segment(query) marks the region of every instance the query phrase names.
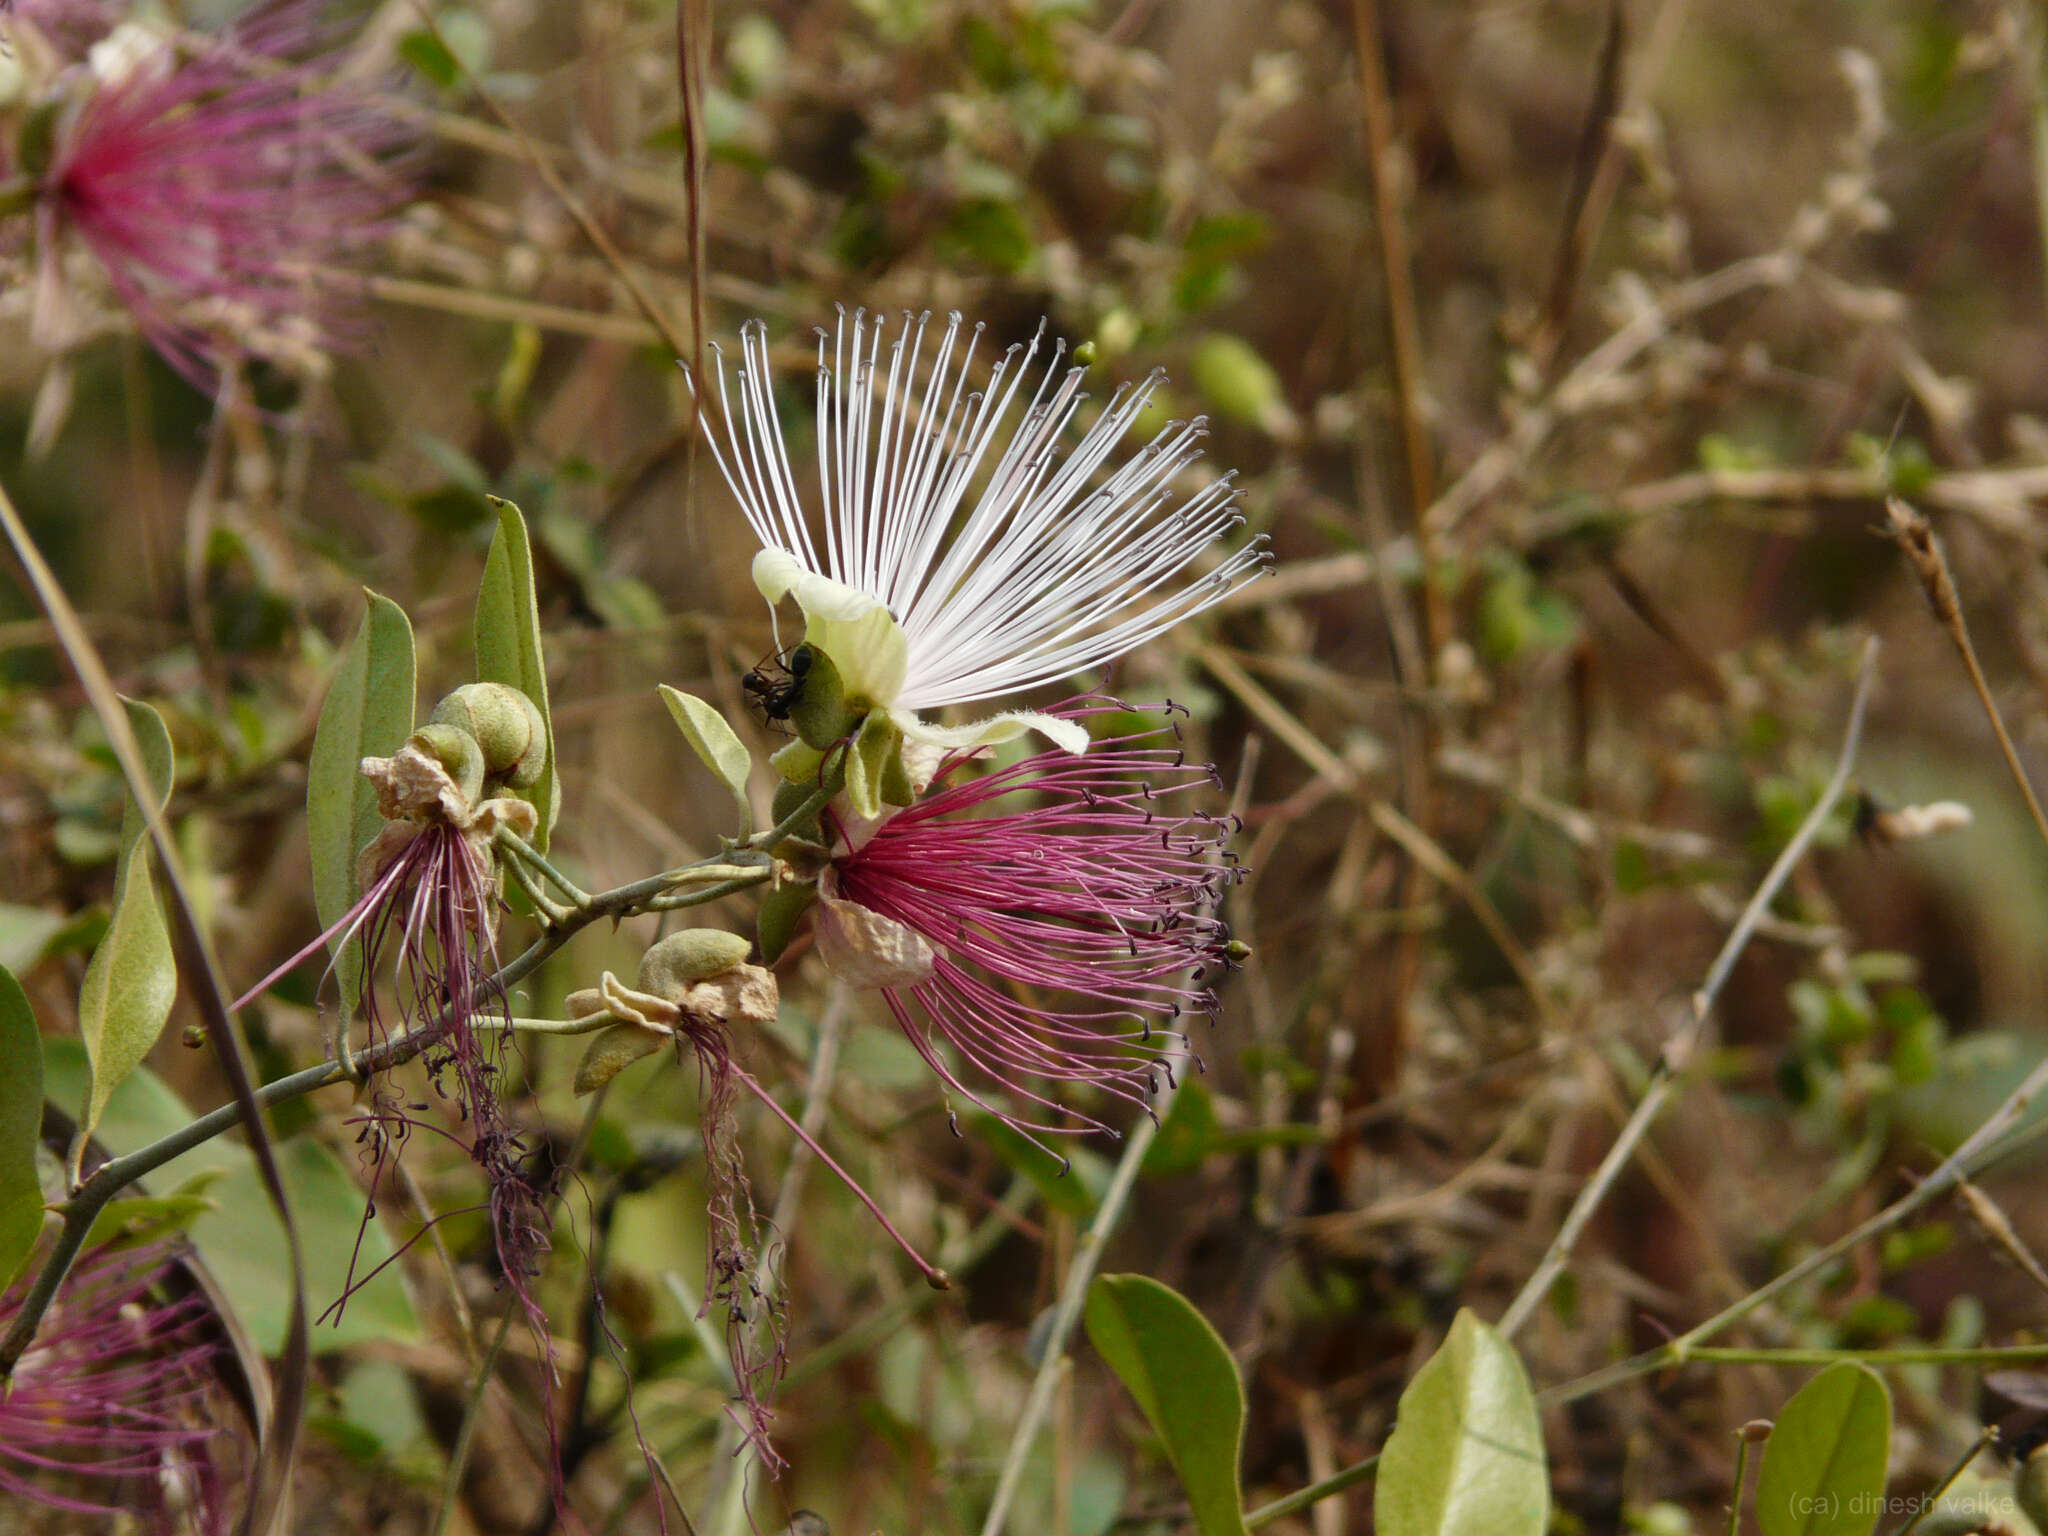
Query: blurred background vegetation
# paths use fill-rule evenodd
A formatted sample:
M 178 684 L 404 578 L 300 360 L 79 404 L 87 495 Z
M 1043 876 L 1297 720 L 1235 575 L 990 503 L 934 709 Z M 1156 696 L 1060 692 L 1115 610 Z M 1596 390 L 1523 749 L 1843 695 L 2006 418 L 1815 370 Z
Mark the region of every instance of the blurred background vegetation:
M 305 758 L 324 680 L 369 584 L 414 616 L 427 699 L 469 676 L 469 612 L 499 493 L 534 523 L 567 798 L 556 849 L 592 890 L 716 848 L 724 798 L 676 741 L 657 681 L 741 705 L 738 679 L 772 647 L 737 509 L 697 441 L 676 360 L 528 157 L 541 153 L 694 351 L 764 317 L 785 363 L 785 422 L 806 431 L 811 331 L 839 305 L 964 311 L 1007 343 L 1039 325 L 1094 347 L 1094 393 L 1164 366 L 1174 413 L 1203 412 L 1276 573 L 1123 663 L 1111 686 L 1190 707 L 1189 745 L 1247 798 L 1233 926 L 1253 946 L 1104 1267 L 1154 1274 L 1193 1297 L 1239 1357 L 1251 1399 L 1243 1479 L 1253 1505 L 1370 1454 L 1459 1305 L 1496 1316 L 1531 1270 L 1646 1077 L 1733 916 L 1828 776 L 1864 632 L 1886 642 L 1858 783 L 1877 802 L 1966 801 L 1971 829 L 1892 847 L 1836 818 L 1734 973 L 1706 1052 L 1520 1343 L 1541 1388 L 1682 1330 L 1907 1188 L 2041 1056 L 2048 870 L 1959 665 L 1882 525 L 1887 490 L 1926 509 L 1947 543 L 1997 698 L 2031 763 L 2048 748 L 2048 396 L 2041 193 L 2048 180 L 2039 14 L 2019 1 L 1355 0 L 684 0 L 704 89 L 686 126 L 668 0 L 483 0 L 421 12 L 396 0 L 348 15 L 363 63 L 420 126 L 422 192 L 352 299 L 362 339 L 319 384 L 252 377 L 262 414 L 221 413 L 132 336 L 107 335 L 54 362 L 27 344 L 25 264 L 0 289 L 0 469 L 126 690 L 166 710 L 181 758 L 173 815 L 233 980 L 253 981 L 315 932 L 301 814 Z M 1035 1364 L 1030 1340 L 1117 1149 L 1084 1148 L 1065 1179 L 985 1120 L 949 1135 L 944 1100 L 886 1015 L 789 962 L 781 1023 L 742 1058 L 796 1105 L 823 1038 L 837 1043 L 824 1140 L 960 1284 L 927 1293 L 850 1197 L 758 1114 L 745 1127 L 756 1199 L 782 1222 L 792 1365 L 775 1423 L 791 1471 L 755 1491 L 762 1530 L 808 1505 L 840 1533 L 976 1530 Z M 613 1086 L 544 1286 L 570 1384 L 549 1394 L 591 1529 L 655 1529 L 614 1364 L 581 1365 L 601 1324 L 633 1367 L 637 1418 L 704 1530 L 728 1461 L 719 1352 L 694 1323 L 703 1231 L 694 1082 L 645 1065 Z M 468 1163 L 421 1145 L 411 1165 L 448 1253 L 408 1249 L 404 1284 L 325 1333 L 298 1530 L 425 1531 L 469 1388 L 465 1333 L 502 1306 Z M 61 1035 L 109 895 L 120 781 L 31 601 L 0 589 L 0 952 Z M 2010 1165 L 1985 1181 L 2010 1238 L 1946 1205 L 1752 1319 L 1734 1342 L 1826 1346 L 2023 1340 L 2045 1301 L 2013 1247 L 2048 1244 L 2038 1170 Z M 1784 1401 L 1793 1372 L 1720 1365 L 1637 1381 L 1546 1417 L 1560 1530 L 1721 1530 L 1738 1426 Z M 1178 1490 L 1128 1399 L 1083 1349 L 1013 1526 L 1078 1536 L 1174 1530 Z M 481 1533 L 548 1529 L 535 1362 L 509 1357 L 484 1405 L 459 1519 Z M 1894 1475 L 1931 1480 L 1976 1434 L 1970 1372 L 1894 1372 L 1906 1438 Z M 651 919 L 582 938 L 533 982 L 518 1011 L 543 1014 L 655 936 Z M 284 1116 L 352 1233 L 350 1105 L 330 1094 Z M 249 1016 L 266 1075 L 319 1058 L 312 970 Z M 567 1152 L 575 1043 L 527 1051 L 527 1129 Z M 223 1091 L 172 1030 L 152 1065 L 197 1106 Z M 1325 1536 L 1372 1528 L 1363 1490 L 1272 1528 Z M 705 145 L 698 253 L 683 148 Z M 381 1210 L 394 1246 L 418 1229 L 417 1209 Z

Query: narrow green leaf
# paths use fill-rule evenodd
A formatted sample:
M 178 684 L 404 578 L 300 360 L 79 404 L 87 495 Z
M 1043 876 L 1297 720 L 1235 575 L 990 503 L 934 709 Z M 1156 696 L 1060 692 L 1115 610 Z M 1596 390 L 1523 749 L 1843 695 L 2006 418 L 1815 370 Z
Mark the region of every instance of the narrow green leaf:
M 1377 1477 L 1375 1521 L 1380 1536 L 1543 1536 L 1548 1523 L 1549 1495 L 1544 1449 L 1535 1401 L 1523 1366 L 1510 1345 L 1468 1309 L 1460 1311 L 1444 1344 L 1417 1373 L 1400 1398 L 1396 1426 L 1385 1447 Z
M 751 830 L 751 805 L 746 793 L 752 758 L 723 715 L 710 703 L 663 683 L 658 690 L 677 725 L 698 757 L 726 786 L 738 804 L 744 832 Z
M 540 631 L 531 547 L 526 524 L 517 506 L 494 496 L 491 500 L 499 510 L 499 522 L 479 589 L 475 620 L 477 671 L 479 681 L 504 683 L 521 689 L 536 704 L 547 732 L 547 762 L 539 779 L 529 788 L 515 792 L 535 806 L 538 822 L 534 846 L 544 852 L 559 808 L 561 796 Z
M 1888 1391 L 1877 1375 L 1864 1365 L 1844 1361 L 1826 1369 L 1807 1382 L 1782 1410 L 1766 1444 L 1753 1509 L 1764 1536 L 1870 1536 L 1882 1512 L 1891 1425 L 1891 1405 Z
M 44 1222 L 44 1203 L 37 1167 L 44 1095 L 41 1038 L 29 1000 L 12 973 L 0 967 L 0 1292 L 4 1292 L 30 1255 Z
M 356 1280 L 380 1270 L 351 1297 L 341 1315 L 311 1333 L 312 1347 L 322 1352 L 373 1341 L 408 1342 L 420 1338 L 420 1326 L 399 1265 L 385 1263 L 396 1250 L 385 1227 L 375 1220 L 363 1225 L 364 1197 L 338 1156 L 306 1135 L 276 1145 L 276 1158 L 304 1241 L 306 1289 L 321 1307 L 340 1296 L 353 1261 Z M 173 1191 L 203 1189 L 216 1207 L 199 1215 L 190 1228 L 191 1238 L 238 1318 L 263 1352 L 276 1356 L 289 1338 L 291 1255 L 282 1230 L 269 1215 L 261 1179 L 249 1148 L 238 1142 L 217 1138 L 165 1163 L 151 1178 L 152 1188 Z M 110 1098 L 98 1138 L 111 1153 L 121 1156 L 188 1125 L 193 1112 L 146 1066 L 135 1071 Z M 46 1093 L 61 1104 L 83 1092 L 88 1068 L 78 1041 L 57 1036 L 45 1041 Z M 209 1170 L 218 1172 L 217 1182 L 205 1183 Z
M 145 839 L 148 815 L 162 812 L 173 783 L 173 754 L 168 732 L 156 710 L 136 700 L 123 701 L 157 800 L 147 813 L 132 802 L 124 812 L 113 905 L 107 930 L 85 971 L 79 1005 L 79 1033 L 93 1068 L 80 1119 L 80 1138 L 95 1131 L 109 1095 L 148 1054 L 168 1020 L 177 992 L 176 964 L 169 927 L 153 882 L 153 853 Z
M 1142 1275 L 1099 1276 L 1090 1287 L 1083 1320 L 1092 1343 L 1133 1396 L 1162 1441 L 1187 1494 L 1199 1536 L 1247 1536 L 1238 1478 L 1245 1414 L 1244 1394 L 1235 1363 L 1223 1342 L 1201 1313 L 1171 1288 Z
M 324 929 L 341 919 L 360 894 L 356 870 L 358 857 L 381 827 L 376 791 L 360 772 L 360 761 L 367 756 L 386 757 L 396 751 L 413 729 L 416 683 L 413 634 L 407 616 L 395 603 L 365 588 L 366 611 L 336 670 L 320 712 L 308 764 L 307 815 L 313 892 L 318 919 Z M 361 997 L 362 959 L 360 940 L 335 945 L 335 971 L 340 991 L 343 1026 L 352 1017 Z

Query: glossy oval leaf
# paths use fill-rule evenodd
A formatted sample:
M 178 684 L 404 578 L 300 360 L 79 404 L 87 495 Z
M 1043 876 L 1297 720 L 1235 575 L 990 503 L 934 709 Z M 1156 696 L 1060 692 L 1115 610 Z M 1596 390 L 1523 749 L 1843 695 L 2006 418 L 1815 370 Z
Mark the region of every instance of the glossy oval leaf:
M 189 1233 L 228 1304 L 262 1352 L 276 1357 L 287 1341 L 290 1319 L 290 1252 L 283 1232 L 272 1216 L 252 1154 L 239 1142 L 222 1136 L 171 1159 L 150 1176 L 150 1189 L 169 1192 L 202 1188 L 215 1208 L 196 1216 Z M 365 1197 L 339 1156 L 304 1134 L 275 1147 L 280 1171 L 303 1240 L 306 1290 L 322 1308 L 341 1294 L 353 1258 L 358 1282 L 393 1256 L 396 1246 L 380 1221 L 363 1225 Z M 340 1315 L 310 1333 L 315 1352 L 379 1341 L 416 1342 L 421 1328 L 399 1265 L 390 1263 L 353 1295 Z M 194 1116 L 178 1095 L 155 1074 L 142 1067 L 110 1096 L 98 1139 L 113 1156 L 130 1152 L 186 1126 Z M 79 1041 L 58 1037 L 45 1042 L 46 1091 L 61 1104 L 83 1090 L 88 1069 Z
M 0 967 L 0 1293 L 16 1278 L 32 1251 L 44 1222 L 44 1202 L 37 1166 L 44 1098 L 41 1037 L 27 996 L 12 973 Z
M 522 690 L 537 707 L 546 731 L 547 763 L 535 784 L 514 792 L 534 805 L 538 821 L 533 845 L 544 852 L 559 808 L 561 795 L 542 647 L 530 540 L 523 515 L 513 503 L 492 497 L 500 517 L 479 588 L 474 627 L 478 681 L 506 683 Z
M 1168 1286 L 1143 1275 L 1099 1276 L 1090 1288 L 1083 1318 L 1091 1341 L 1134 1398 L 1160 1438 L 1186 1492 L 1199 1536 L 1246 1536 L 1238 1474 L 1246 1405 L 1236 1365 L 1220 1337 L 1196 1308 Z
M 658 690 L 673 719 L 700 760 L 724 783 L 738 804 L 744 833 L 751 830 L 751 805 L 746 792 L 752 757 L 722 714 L 708 702 L 663 683 Z
M 1867 1367 L 1850 1361 L 1831 1366 L 1807 1382 L 1782 1410 L 1765 1446 L 1753 1510 L 1764 1536 L 1870 1536 L 1882 1511 L 1891 1425 L 1891 1402 L 1883 1381 Z
M 1377 1477 L 1375 1520 L 1380 1536 L 1543 1536 L 1548 1524 L 1549 1494 L 1544 1448 L 1534 1396 L 1519 1357 L 1501 1336 L 1469 1310 L 1460 1311 L 1444 1344 L 1417 1373 L 1400 1398 L 1396 1426 L 1385 1447 Z
M 146 812 L 131 802 L 124 812 L 112 910 L 106 932 L 87 967 L 79 1000 L 79 1033 L 92 1069 L 79 1125 L 81 1137 L 94 1133 L 111 1092 L 139 1065 L 159 1037 L 169 1017 L 177 992 L 176 962 L 169 928 L 153 879 L 153 853 L 146 839 L 148 816 L 162 813 L 173 783 L 173 748 L 161 717 L 146 703 L 123 699 L 157 802 Z
M 356 870 L 358 857 L 382 825 L 375 788 L 359 772 L 362 758 L 391 756 L 413 730 L 417 684 L 413 634 L 407 617 L 397 604 L 365 588 L 366 611 L 337 668 L 320 711 L 308 764 L 307 817 L 313 892 L 318 919 L 324 930 L 343 918 L 360 894 Z M 362 957 L 359 939 L 333 945 L 344 1027 L 355 1012 L 362 992 Z

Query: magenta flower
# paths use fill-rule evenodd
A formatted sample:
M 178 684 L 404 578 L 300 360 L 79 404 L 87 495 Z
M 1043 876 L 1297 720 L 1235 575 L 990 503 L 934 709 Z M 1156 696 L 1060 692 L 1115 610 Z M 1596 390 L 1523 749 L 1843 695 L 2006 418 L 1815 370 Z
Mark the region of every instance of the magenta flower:
M 828 966 L 855 984 L 878 985 L 908 1038 L 946 1085 L 1028 1135 L 1110 1129 L 1101 1119 L 1054 1095 L 1092 1087 L 1142 1107 L 1179 1061 L 1198 1061 L 1175 1021 L 1187 1013 L 1215 1014 L 1214 978 L 1232 963 L 1227 930 L 1215 912 L 1222 889 L 1240 873 L 1223 845 L 1236 824 L 1180 803 L 1216 781 L 1212 770 L 1188 763 L 1163 726 L 1149 733 L 1095 742 L 1083 756 L 1055 749 L 940 789 L 868 831 L 838 821 L 834 839 L 843 847 L 822 885 L 817 944 Z M 990 1104 L 959 1068 L 1059 1117 L 1048 1119 Z M 1078 721 L 1127 709 L 1113 701 L 1085 700 L 1062 706 L 1055 715 Z M 974 754 L 960 752 L 940 764 L 939 780 L 964 769 Z
M 75 1265 L 0 1397 L 0 1491 L 74 1513 L 109 1515 L 147 1511 L 162 1528 L 223 1529 L 222 1488 L 216 1465 L 220 1404 L 214 1367 L 219 1348 L 206 1304 L 196 1291 L 170 1301 L 164 1284 L 177 1254 L 160 1245 L 128 1250 L 102 1249 Z M 10 1325 L 27 1289 L 22 1283 L 0 1299 L 0 1330 Z
M 62 123 L 40 191 L 41 280 L 52 297 L 61 291 L 61 242 L 70 234 L 91 250 L 140 330 L 181 374 L 206 389 L 230 353 L 254 353 L 301 373 L 322 366 L 324 349 L 349 333 L 335 302 L 344 283 L 333 268 L 386 230 L 391 213 L 410 191 L 405 161 L 394 156 L 407 137 L 394 117 L 330 79 L 337 58 L 323 52 L 311 5 L 287 3 L 265 7 L 212 43 L 196 49 L 125 23 L 91 50 L 97 83 Z

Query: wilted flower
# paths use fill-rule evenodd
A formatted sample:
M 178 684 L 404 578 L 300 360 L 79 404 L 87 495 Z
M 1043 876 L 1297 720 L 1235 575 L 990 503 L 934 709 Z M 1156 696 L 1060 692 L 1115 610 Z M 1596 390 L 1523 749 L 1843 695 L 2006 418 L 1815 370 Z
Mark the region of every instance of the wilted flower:
M 467 1150 L 489 1179 L 493 1231 L 505 1276 L 531 1310 L 524 1286 L 545 1249 L 547 1223 L 542 1195 L 522 1168 L 526 1149 L 506 1118 L 495 1085 L 508 1026 L 506 1000 L 490 981 L 499 968 L 496 943 L 500 890 L 493 836 L 500 826 L 529 837 L 535 829 L 535 810 L 525 799 L 486 793 L 485 784 L 503 782 L 523 746 L 482 748 L 471 732 L 437 719 L 410 737 L 390 758 L 364 758 L 362 774 L 375 787 L 385 826 L 358 859 L 360 897 L 331 927 L 235 1003 L 239 1009 L 308 957 L 332 943 L 360 941 L 364 978 L 362 1009 L 373 1041 L 397 1033 L 426 1043 L 421 1057 L 438 1085 L 444 1072 L 453 1072 L 453 1098 L 469 1124 Z M 418 1106 L 406 1105 L 388 1077 L 380 1080 L 360 1138 L 377 1173 L 389 1146 L 409 1135 Z M 480 692 L 512 696 L 527 712 L 533 708 L 517 691 L 488 683 L 460 690 L 443 704 Z M 376 984 L 387 975 L 396 1020 L 386 1015 Z
M 127 1250 L 103 1249 L 75 1265 L 0 1394 L 0 1491 L 85 1515 L 152 1512 L 163 1526 L 211 1531 L 223 1528 L 222 1481 L 216 1470 L 220 1437 L 216 1339 L 206 1303 L 196 1291 L 171 1300 L 165 1285 L 176 1251 L 161 1245 Z M 21 1283 L 0 1299 L 0 1330 L 11 1324 L 28 1288 Z
M 1106 662 L 1212 603 L 1263 568 L 1261 541 L 1238 548 L 1192 585 L 1176 581 L 1220 535 L 1241 523 L 1227 474 L 1181 498 L 1175 482 L 1200 456 L 1203 421 L 1169 423 L 1122 465 L 1109 469 L 1111 454 L 1151 402 L 1163 375 L 1119 387 L 1064 458 L 1060 444 L 1084 403 L 1082 366 L 1061 367 L 1065 343 L 1054 342 L 1042 377 L 1026 388 L 1045 333 L 994 358 L 982 387 L 972 387 L 982 330 L 951 314 L 927 368 L 924 349 L 929 316 L 904 316 L 882 371 L 883 323 L 858 310 L 818 340 L 816 425 L 819 505 L 804 507 L 785 446 L 761 322 L 743 327 L 735 390 L 719 355 L 717 405 L 725 442 L 709 434 L 719 464 L 762 544 L 753 578 L 772 604 L 792 593 L 807 617 L 807 640 L 832 658 L 849 696 L 895 713 L 906 734 L 950 747 L 974 746 L 1034 730 L 1074 752 L 1087 746 L 1078 726 L 1053 716 L 1013 714 L 951 732 L 921 725 L 914 712 L 1010 695 Z
M 910 1041 L 948 1086 L 1028 1134 L 1110 1128 L 1055 1094 L 1092 1086 L 1141 1106 L 1178 1061 L 1193 1060 L 1186 1035 L 1172 1025 L 1185 1013 L 1215 1013 L 1214 978 L 1233 961 L 1216 902 L 1237 871 L 1223 844 L 1235 824 L 1176 802 L 1215 783 L 1212 770 L 1189 764 L 1163 729 L 1098 742 L 1083 756 L 1052 750 L 947 786 L 869 827 L 832 815 L 838 852 L 821 882 L 816 944 L 828 967 L 855 986 L 879 987 Z M 1052 1121 L 986 1102 L 987 1085 L 1073 1118 Z M 1098 701 L 1063 705 L 1057 716 L 1074 725 L 1125 707 Z M 939 781 L 966 767 L 973 754 L 960 753 L 940 765 Z
M 46 343 L 67 342 L 64 243 L 73 236 L 94 254 L 116 296 L 151 343 L 188 379 L 207 388 L 230 351 L 261 355 L 300 373 L 318 365 L 337 335 L 335 264 L 379 234 L 410 186 L 391 154 L 407 137 L 394 117 L 330 78 L 336 59 L 323 53 L 313 6 L 300 2 L 264 7 L 217 39 L 198 43 L 126 21 L 89 49 L 89 64 L 72 72 L 88 91 L 60 115 L 38 182 L 39 291 L 34 312 Z

